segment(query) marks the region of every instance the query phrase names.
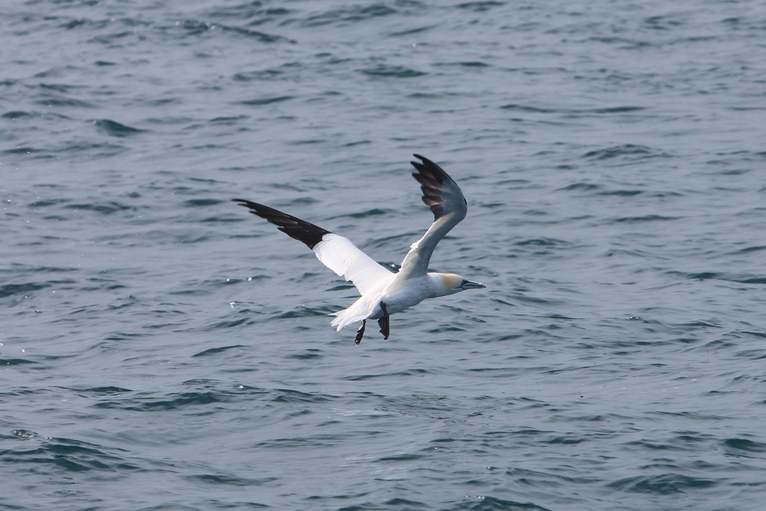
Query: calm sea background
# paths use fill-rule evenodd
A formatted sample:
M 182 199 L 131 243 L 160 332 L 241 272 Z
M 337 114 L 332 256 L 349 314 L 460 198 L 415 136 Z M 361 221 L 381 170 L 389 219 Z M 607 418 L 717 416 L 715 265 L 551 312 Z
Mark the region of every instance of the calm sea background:
M 6 0 L 0 21 L 0 510 L 204 510 L 269 508 L 279 510 L 763 510 L 766 494 L 766 7 L 762 1 L 480 1 Z M 354 327 L 335 334 L 327 315 L 351 303 L 356 292 L 320 265 L 306 248 L 229 201 L 235 196 L 263 202 L 346 235 L 383 264 L 396 263 L 431 221 L 407 162 L 415 151 L 439 162 L 462 185 L 470 214 L 437 249 L 431 267 L 487 283 L 490 287 L 422 304 L 392 319 L 388 342 L 371 327 L 363 344 L 353 346 Z

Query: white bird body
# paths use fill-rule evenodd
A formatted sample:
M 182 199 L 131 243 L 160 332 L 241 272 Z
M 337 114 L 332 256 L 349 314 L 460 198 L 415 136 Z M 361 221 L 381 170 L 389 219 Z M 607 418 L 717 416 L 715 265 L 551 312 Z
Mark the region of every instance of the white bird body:
M 427 299 L 456 293 L 468 289 L 485 287 L 484 285 L 469 281 L 456 274 L 426 272 L 430 258 L 438 242 L 458 223 L 466 216 L 467 204 L 458 186 L 438 165 L 419 155 L 415 155 L 422 162 L 412 162 L 417 172 L 412 174 L 421 184 L 423 200 L 431 209 L 434 215 L 434 221 L 421 239 L 413 243 L 398 272 L 393 273 L 375 261 L 344 237 L 264 205 L 241 199 L 234 199 L 253 213 L 266 219 L 288 235 L 303 242 L 312 249 L 319 260 L 339 276 L 353 282 L 361 296 L 351 306 L 336 313 L 331 325 L 339 331 L 349 324 L 360 321 L 362 325 L 357 332 L 356 343 L 361 342 L 367 319 L 378 319 L 384 337 L 388 339 L 389 315 L 403 311 Z
M 380 301 L 387 305 L 389 313 L 394 313 L 403 311 L 408 308 L 413 306 L 428 298 L 436 297 L 438 290 L 437 285 L 440 278 L 435 274 L 430 273 L 425 275 L 408 278 L 404 278 L 400 275 L 392 281 L 386 289 Z
M 401 312 L 429 298 L 453 293 L 444 286 L 444 274 L 434 273 L 429 273 L 425 275 L 407 279 L 397 278 L 398 274 L 391 274 L 392 278 L 373 291 L 362 296 L 349 307 L 336 313 L 336 317 L 331 324 L 339 331 L 349 324 L 366 319 L 380 319 L 382 315 L 381 303 L 386 303 L 388 314 Z

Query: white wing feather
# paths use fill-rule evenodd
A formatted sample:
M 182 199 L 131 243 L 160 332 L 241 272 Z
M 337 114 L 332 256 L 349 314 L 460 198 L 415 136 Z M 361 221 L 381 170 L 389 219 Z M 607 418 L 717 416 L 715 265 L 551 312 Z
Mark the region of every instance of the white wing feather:
M 243 199 L 232 199 L 237 203 L 249 209 L 251 213 L 265 219 L 276 226 L 284 233 L 308 246 L 316 255 L 320 261 L 338 275 L 353 283 L 362 295 L 374 290 L 393 279 L 394 274 L 379 264 L 358 248 L 348 239 L 306 221 L 265 205 Z
M 336 274 L 353 283 L 362 295 L 370 292 L 393 279 L 394 274 L 368 256 L 345 237 L 332 233 L 328 233 L 323 236 L 321 241 L 314 246 L 313 250 L 319 260 Z

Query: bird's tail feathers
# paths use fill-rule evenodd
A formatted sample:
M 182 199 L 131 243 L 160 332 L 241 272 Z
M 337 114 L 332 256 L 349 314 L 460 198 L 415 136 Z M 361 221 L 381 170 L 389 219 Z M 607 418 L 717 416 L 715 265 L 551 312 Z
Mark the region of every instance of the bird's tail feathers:
M 335 317 L 331 322 L 331 326 L 336 328 L 336 331 L 339 331 L 350 324 L 367 319 L 372 313 L 376 304 L 371 304 L 363 297 L 362 297 L 349 307 L 338 312 L 334 313 Z

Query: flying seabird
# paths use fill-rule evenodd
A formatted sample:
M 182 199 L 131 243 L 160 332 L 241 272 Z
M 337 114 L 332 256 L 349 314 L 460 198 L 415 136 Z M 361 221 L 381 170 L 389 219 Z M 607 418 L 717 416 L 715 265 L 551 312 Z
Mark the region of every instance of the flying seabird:
M 349 239 L 298 218 L 264 205 L 243 199 L 232 199 L 237 203 L 248 208 L 250 212 L 267 220 L 289 236 L 306 244 L 322 263 L 338 275 L 353 283 L 361 296 L 351 306 L 336 313 L 331 325 L 339 331 L 349 324 L 362 321 L 355 338 L 356 345 L 362 341 L 367 319 L 377 319 L 385 340 L 389 335 L 389 315 L 402 311 L 426 299 L 448 295 L 475 288 L 485 288 L 483 284 L 468 280 L 457 274 L 428 272 L 428 265 L 432 254 L 439 241 L 467 215 L 467 203 L 458 185 L 439 165 L 422 156 L 415 154 L 419 162 L 411 161 L 415 169 L 412 176 L 421 184 L 422 200 L 432 211 L 435 219 L 423 236 L 412 244 L 397 273 L 388 270 L 355 246 Z

